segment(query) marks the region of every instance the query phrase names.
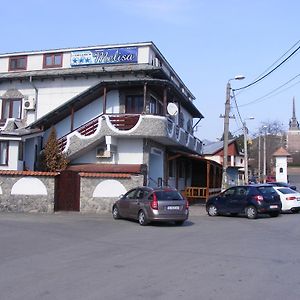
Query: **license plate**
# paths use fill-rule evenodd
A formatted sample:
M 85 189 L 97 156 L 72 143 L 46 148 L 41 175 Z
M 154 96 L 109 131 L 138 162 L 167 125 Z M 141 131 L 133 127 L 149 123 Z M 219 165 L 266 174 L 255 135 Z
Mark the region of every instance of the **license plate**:
M 178 206 L 167 206 L 167 210 L 178 210 L 181 208 Z
M 276 205 L 270 205 L 270 209 L 274 209 L 279 207 Z

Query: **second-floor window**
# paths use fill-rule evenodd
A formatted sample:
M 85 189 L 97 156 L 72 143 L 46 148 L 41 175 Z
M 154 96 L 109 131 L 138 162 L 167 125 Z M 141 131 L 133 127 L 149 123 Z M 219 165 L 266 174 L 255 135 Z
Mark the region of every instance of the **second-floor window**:
M 19 56 L 17 57 L 10 57 L 9 60 L 9 71 L 20 70 L 26 70 L 27 68 L 27 57 L 25 56 Z
M 8 165 L 8 145 L 9 145 L 7 141 L 1 141 L 0 144 L 0 165 Z
M 161 115 L 162 115 L 163 111 L 163 106 L 161 102 L 157 100 L 153 97 L 151 95 L 149 106 L 149 110 L 150 114 Z
M 125 109 L 125 113 L 132 113 L 139 114 L 143 112 L 144 106 L 144 97 L 141 95 L 134 95 L 130 96 L 126 96 Z
M 2 102 L 2 109 L 1 120 L 7 120 L 5 119 L 12 118 L 21 119 L 21 105 L 22 99 L 3 99 Z
M 43 61 L 43 67 L 45 68 L 49 68 L 62 67 L 62 53 L 52 53 L 48 54 L 44 54 Z

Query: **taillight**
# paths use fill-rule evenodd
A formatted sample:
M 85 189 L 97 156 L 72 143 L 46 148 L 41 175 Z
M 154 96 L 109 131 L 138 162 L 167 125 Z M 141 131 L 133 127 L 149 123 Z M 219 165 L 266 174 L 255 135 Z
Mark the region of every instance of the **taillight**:
M 189 201 L 185 198 L 184 198 L 186 202 L 186 209 L 189 209 Z
M 296 200 L 298 198 L 294 196 L 290 196 L 292 197 L 286 197 L 286 200 Z
M 158 210 L 158 201 L 157 197 L 155 193 L 153 193 L 153 199 L 150 204 L 151 208 L 157 210 Z
M 264 200 L 263 196 L 259 195 L 255 195 L 253 198 L 255 201 L 260 202 Z

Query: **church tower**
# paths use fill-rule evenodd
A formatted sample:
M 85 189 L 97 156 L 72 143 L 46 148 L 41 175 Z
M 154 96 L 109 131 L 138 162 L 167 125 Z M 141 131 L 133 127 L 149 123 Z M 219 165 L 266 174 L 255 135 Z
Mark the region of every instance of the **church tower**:
M 293 99 L 293 109 L 292 118 L 290 119 L 289 126 L 289 130 L 298 130 L 300 129 L 299 126 L 299 122 L 297 120 L 295 110 L 295 96 Z
M 293 99 L 293 108 L 292 117 L 290 120 L 289 125 L 289 129 L 287 135 L 287 148 L 288 152 L 292 154 L 300 152 L 300 130 L 299 123 L 297 120 L 296 115 L 295 100 L 295 96 Z

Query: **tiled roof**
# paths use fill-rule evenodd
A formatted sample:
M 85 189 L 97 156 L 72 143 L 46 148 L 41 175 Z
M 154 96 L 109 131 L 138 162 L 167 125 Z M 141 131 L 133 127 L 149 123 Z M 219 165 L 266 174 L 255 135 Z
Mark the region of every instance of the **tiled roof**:
M 5 170 L 0 170 L 0 175 L 11 175 L 28 176 L 56 176 L 60 174 L 57 172 L 49 172 L 31 171 L 23 171 Z
M 80 172 L 91 173 L 124 173 L 122 174 L 128 173 L 132 173 L 130 174 L 137 173 L 142 173 L 145 166 L 144 166 L 140 164 L 83 164 L 79 165 L 72 165 L 67 168 L 67 170 Z
M 89 177 L 106 178 L 123 178 L 130 179 L 131 177 L 131 175 L 130 174 L 118 173 L 93 173 L 81 172 L 78 174 L 82 177 Z
M 286 151 L 288 150 L 286 150 L 282 147 L 280 147 L 280 148 L 276 150 L 273 154 L 273 156 L 292 156 Z

